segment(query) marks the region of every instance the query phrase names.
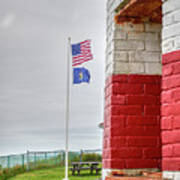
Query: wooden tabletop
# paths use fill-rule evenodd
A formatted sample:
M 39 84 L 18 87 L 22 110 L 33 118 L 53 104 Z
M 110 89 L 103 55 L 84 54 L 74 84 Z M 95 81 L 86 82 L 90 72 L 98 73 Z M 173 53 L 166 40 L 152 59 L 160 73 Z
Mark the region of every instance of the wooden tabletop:
M 73 162 L 70 164 L 75 165 L 97 165 L 101 163 L 99 162 Z

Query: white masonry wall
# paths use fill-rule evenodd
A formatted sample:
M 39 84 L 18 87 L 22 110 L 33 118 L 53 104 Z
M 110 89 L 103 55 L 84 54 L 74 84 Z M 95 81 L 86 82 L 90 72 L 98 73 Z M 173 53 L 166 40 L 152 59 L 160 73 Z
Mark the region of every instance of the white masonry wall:
M 108 52 L 106 66 L 107 64 L 107 74 L 148 74 L 148 75 L 152 74 L 154 75 L 161 74 L 161 45 L 160 47 L 161 41 L 161 25 L 157 24 L 136 24 L 126 23 L 122 25 L 116 25 L 112 35 L 108 43 L 107 54 Z
M 163 22 L 162 39 L 162 48 L 163 54 L 177 50 L 179 50 L 180 48 L 180 0 L 162 0 L 163 2 Z
M 106 77 L 107 77 L 113 74 L 146 74 L 161 75 L 161 30 L 162 26 L 159 24 L 144 23 L 140 24 L 122 23 L 124 24 L 116 25 L 114 22 L 114 15 L 113 10 L 118 6 L 121 1 L 115 1 L 109 0 L 107 4 L 107 37 L 106 60 Z
M 115 10 L 122 1 L 123 3 L 123 0 L 107 0 L 106 10 L 107 14 L 106 25 L 106 78 L 109 75 L 113 74 L 113 63 L 112 63 L 108 61 L 113 61 L 112 59 L 113 57 L 112 52 L 113 54 L 113 49 L 112 45 L 113 47 L 112 41 L 114 38 L 113 39 L 115 27 L 114 17 L 115 15 Z

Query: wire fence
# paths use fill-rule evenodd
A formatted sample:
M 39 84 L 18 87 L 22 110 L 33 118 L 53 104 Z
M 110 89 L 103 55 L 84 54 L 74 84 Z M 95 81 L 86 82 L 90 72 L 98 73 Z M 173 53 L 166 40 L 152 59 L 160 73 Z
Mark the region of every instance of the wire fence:
M 22 154 L 12 155 L 4 156 L 0 156 L 0 169 L 9 168 L 7 169 L 12 168 L 18 166 L 24 167 L 28 170 L 29 170 L 46 167 L 55 166 L 62 166 L 64 165 L 65 155 L 65 151 L 61 150 L 57 151 L 44 151 L 40 152 L 36 151 L 27 151 L 26 153 Z M 93 150 L 85 150 L 75 151 L 69 152 L 69 163 L 71 163 L 73 161 L 83 161 L 83 156 L 86 154 L 99 154 L 101 157 L 101 151 L 100 149 L 97 149 Z M 88 158 L 85 159 L 88 160 Z
M 26 162 L 27 170 L 40 168 L 50 166 L 63 165 L 64 159 L 64 152 L 62 151 L 43 152 L 35 152 L 27 151 L 26 156 Z

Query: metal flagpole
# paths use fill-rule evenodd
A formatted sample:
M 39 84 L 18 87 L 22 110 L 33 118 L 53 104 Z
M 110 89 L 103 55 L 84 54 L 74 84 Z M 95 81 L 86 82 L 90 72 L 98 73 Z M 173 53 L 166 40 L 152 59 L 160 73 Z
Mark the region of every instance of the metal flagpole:
M 68 177 L 68 148 L 69 132 L 69 113 L 70 97 L 70 51 L 71 39 L 69 36 L 68 41 L 68 45 L 67 60 L 67 90 L 66 105 L 66 143 L 65 158 L 65 178 L 62 180 L 69 180 Z

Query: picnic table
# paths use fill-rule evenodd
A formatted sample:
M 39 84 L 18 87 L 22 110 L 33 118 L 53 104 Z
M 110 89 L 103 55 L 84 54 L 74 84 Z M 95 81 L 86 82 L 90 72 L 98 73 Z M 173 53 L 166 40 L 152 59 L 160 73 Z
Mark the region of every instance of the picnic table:
M 72 165 L 73 167 L 69 169 L 72 171 L 72 175 L 75 175 L 76 170 L 77 172 L 77 174 L 80 175 L 81 170 L 90 170 L 90 174 L 94 174 L 93 173 L 94 170 L 96 173 L 97 175 L 98 173 L 101 169 L 101 168 L 97 166 L 101 163 L 99 162 L 72 162 Z

